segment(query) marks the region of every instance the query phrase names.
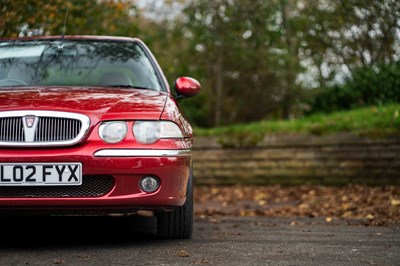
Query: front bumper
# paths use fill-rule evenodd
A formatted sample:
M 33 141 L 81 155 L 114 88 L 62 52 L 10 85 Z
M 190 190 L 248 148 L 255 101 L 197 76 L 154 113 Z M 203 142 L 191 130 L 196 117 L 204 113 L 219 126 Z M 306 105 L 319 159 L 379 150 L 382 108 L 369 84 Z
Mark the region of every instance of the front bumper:
M 0 148 L 0 162 L 5 163 L 78 162 L 82 163 L 82 176 L 92 176 L 101 175 L 112 176 L 114 184 L 110 192 L 98 197 L 71 197 L 37 198 L 26 197 L 0 198 L 0 209 L 5 210 L 56 211 L 69 210 L 75 212 L 128 212 L 138 210 L 170 210 L 178 206 L 182 206 L 186 199 L 186 191 L 191 165 L 191 157 L 187 139 L 178 145 L 173 145 L 181 149 L 165 149 L 169 143 L 159 143 L 162 149 L 124 148 L 127 146 L 105 147 L 103 142 L 93 141 L 80 146 L 60 148 L 32 149 L 8 149 Z M 159 189 L 153 193 L 145 193 L 139 189 L 139 180 L 146 175 L 158 176 L 160 183 Z

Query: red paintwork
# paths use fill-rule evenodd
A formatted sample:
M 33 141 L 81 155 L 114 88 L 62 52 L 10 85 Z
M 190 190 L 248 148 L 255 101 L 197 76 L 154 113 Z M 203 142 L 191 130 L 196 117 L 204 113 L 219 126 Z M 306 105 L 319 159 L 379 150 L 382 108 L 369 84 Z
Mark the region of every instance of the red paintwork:
M 168 112 L 163 112 L 162 116 L 161 117 L 162 120 L 171 120 L 178 124 L 185 134 L 185 137 L 193 137 L 193 130 L 191 126 L 184 118 L 180 112 L 174 99 L 172 98 L 167 98 L 167 100 L 165 106 L 165 110 L 168 110 Z
M 89 130 L 83 141 L 76 145 L 69 147 L 54 147 L 20 148 L 0 147 L 0 162 L 6 163 L 31 162 L 83 162 L 83 175 L 112 175 L 115 180 L 115 187 L 109 194 L 102 197 L 92 198 L 0 198 L 0 209 L 7 210 L 46 210 L 55 211 L 59 210 L 92 211 L 110 210 L 114 212 L 140 209 L 161 210 L 167 210 L 184 204 L 186 197 L 186 189 L 191 163 L 191 156 L 173 157 L 150 157 L 144 158 L 122 157 L 93 157 L 96 151 L 109 148 L 114 149 L 122 148 L 137 149 L 191 149 L 193 132 L 191 126 L 182 116 L 170 92 L 161 92 L 149 90 L 111 88 L 90 87 L 23 87 L 19 88 L 0 88 L 0 111 L 25 110 L 40 110 L 74 112 L 87 115 L 90 119 L 91 123 Z M 180 140 L 164 139 L 150 145 L 140 144 L 136 142 L 132 132 L 132 127 L 135 120 L 161 120 L 172 120 L 183 129 L 185 139 Z M 104 143 L 98 136 L 98 128 L 101 122 L 109 120 L 128 120 L 128 135 L 122 142 L 115 144 Z M 139 179 L 145 175 L 157 175 L 161 182 L 161 186 L 155 193 L 147 194 L 141 191 L 138 186 Z M 66 39 L 86 39 L 132 41 L 141 42 L 137 39 L 110 37 L 88 36 L 65 36 Z M 165 78 L 161 77 L 164 87 L 168 88 Z M 42 39 L 54 39 L 60 37 L 43 37 Z M 41 39 L 37 38 L 24 38 L 25 40 Z
M 188 77 L 181 77 L 177 79 L 175 83 L 175 88 L 178 93 L 179 94 L 184 96 L 189 97 L 196 95 L 200 92 L 201 88 L 201 87 L 200 83 L 196 80 L 192 78 Z
M 152 120 L 158 120 L 164 108 L 165 102 L 168 94 L 151 90 L 122 89 L 116 88 L 103 88 L 97 87 L 93 88 L 73 87 L 49 87 L 45 88 L 35 87 L 13 89 L 4 89 L 0 88 L 0 111 L 23 110 L 46 110 L 75 112 L 84 114 L 90 117 L 92 126 L 96 125 L 101 120 L 145 119 Z

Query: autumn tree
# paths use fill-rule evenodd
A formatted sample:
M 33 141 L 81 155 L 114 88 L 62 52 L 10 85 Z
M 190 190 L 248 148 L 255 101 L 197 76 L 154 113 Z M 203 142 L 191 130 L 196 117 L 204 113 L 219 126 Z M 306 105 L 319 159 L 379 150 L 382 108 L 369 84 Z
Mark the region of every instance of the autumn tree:
M 73 0 L 66 1 L 60 0 L 50 0 L 46 1 L 34 0 L 21 0 L 15 1 L 1 0 L 0 15 L 0 37 L 13 37 L 31 35 L 59 35 L 63 33 L 63 24 L 68 10 L 68 16 L 66 26 L 66 34 L 73 35 L 73 34 L 124 35 L 131 35 L 137 33 L 136 21 L 137 17 L 136 7 L 130 1 L 118 0 L 85 0 L 87 1 Z

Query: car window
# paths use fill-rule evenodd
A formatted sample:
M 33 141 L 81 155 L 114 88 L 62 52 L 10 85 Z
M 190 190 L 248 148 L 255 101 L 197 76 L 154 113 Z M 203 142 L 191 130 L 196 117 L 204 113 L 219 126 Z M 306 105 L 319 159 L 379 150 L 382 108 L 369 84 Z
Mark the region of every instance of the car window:
M 161 90 L 161 85 L 153 65 L 140 46 L 136 42 L 116 41 L 66 40 L 37 40 L 33 41 L 10 41 L 0 42 L 0 87 L 13 86 L 97 86 L 129 86 Z

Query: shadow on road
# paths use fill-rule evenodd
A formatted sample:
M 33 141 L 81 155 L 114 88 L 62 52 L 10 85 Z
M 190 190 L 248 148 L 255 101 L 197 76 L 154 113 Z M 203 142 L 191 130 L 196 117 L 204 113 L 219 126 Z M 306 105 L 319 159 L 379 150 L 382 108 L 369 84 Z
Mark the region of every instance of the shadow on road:
M 5 217 L 0 218 L 0 223 L 2 230 L 0 241 L 0 248 L 33 247 L 37 248 L 50 246 L 54 248 L 58 246 L 97 245 L 106 245 L 125 244 L 134 245 L 136 243 L 141 245 L 155 241 L 161 241 L 155 236 L 156 228 L 156 217 L 143 217 L 139 216 L 127 217 L 77 217 Z
M 236 266 L 247 265 L 400 265 L 400 227 L 351 226 L 346 221 L 328 222 L 323 219 L 294 217 L 290 218 L 272 218 L 256 216 L 257 217 L 196 217 L 193 240 L 169 240 L 160 241 L 154 234 L 156 222 L 154 218 L 138 217 L 62 217 L 32 218 L 0 218 L 0 225 L 2 229 L 0 236 L 0 265 L 83 265 L 87 266 L 112 265 L 228 265 Z

